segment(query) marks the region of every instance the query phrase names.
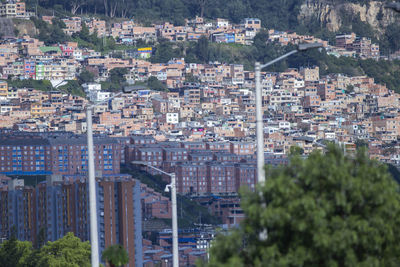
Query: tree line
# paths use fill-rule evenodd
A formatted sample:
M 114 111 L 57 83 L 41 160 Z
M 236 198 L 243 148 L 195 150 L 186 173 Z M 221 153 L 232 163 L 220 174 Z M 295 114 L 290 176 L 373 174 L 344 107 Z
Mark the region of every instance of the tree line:
M 20 241 L 12 234 L 11 238 L 0 244 L 0 266 L 5 267 L 52 267 L 56 266 L 81 267 L 91 267 L 91 249 L 89 241 L 83 242 L 71 232 L 60 239 L 53 242 L 44 243 L 44 232 L 42 229 L 39 234 L 38 239 L 34 244 L 28 241 Z M 110 246 L 102 252 L 102 260 L 110 264 L 110 266 L 122 266 L 129 262 L 128 254 L 122 245 L 117 244 Z
M 315 15 L 308 21 L 298 20 L 301 5 L 306 1 L 304 0 L 230 0 L 144 0 L 74 0 L 69 1 L 63 0 L 27 0 L 27 7 L 37 10 L 42 14 L 61 16 L 69 16 L 85 14 L 100 16 L 107 20 L 115 18 L 131 18 L 149 25 L 156 22 L 168 21 L 178 25 L 184 25 L 185 19 L 197 16 L 203 16 L 208 19 L 225 18 L 235 23 L 240 23 L 244 18 L 251 17 L 260 18 L 264 27 L 287 31 L 295 31 L 300 33 L 316 35 L 320 37 L 331 37 L 332 35 Z M 386 27 L 386 33 L 382 34 L 374 31 L 369 23 L 361 21 L 359 14 L 354 14 L 342 8 L 339 13 L 342 26 L 339 32 L 354 32 L 360 36 L 370 37 L 379 42 L 384 52 L 395 51 L 399 49 L 400 37 L 397 33 L 397 23 L 392 23 Z M 339 3 L 353 3 L 367 5 L 372 1 L 366 0 L 343 0 Z M 383 15 L 381 11 L 376 18 L 381 21 Z M 338 5 L 338 1 L 332 1 L 332 8 Z

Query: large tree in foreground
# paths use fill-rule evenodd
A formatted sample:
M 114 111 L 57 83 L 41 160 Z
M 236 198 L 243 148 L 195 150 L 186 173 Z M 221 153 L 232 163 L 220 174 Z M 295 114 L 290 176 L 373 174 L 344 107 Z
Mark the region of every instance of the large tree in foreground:
M 21 241 L 17 240 L 15 236 L 12 236 L 10 240 L 4 241 L 0 246 L 0 267 L 25 267 L 28 259 L 32 252 L 32 244 L 27 241 Z
M 122 266 L 128 263 L 129 263 L 129 257 L 128 253 L 123 246 L 119 244 L 115 244 L 110 246 L 102 252 L 102 260 L 106 262 L 108 262 L 111 267 L 117 267 Z
M 83 242 L 77 237 L 76 237 L 70 232 L 62 238 L 53 242 L 48 242 L 39 249 L 33 249 L 31 241 L 18 241 L 14 235 L 11 239 L 0 244 L 0 267 L 90 267 L 90 245 L 88 241 Z
M 49 242 L 41 248 L 37 256 L 37 261 L 35 266 L 48 267 L 58 266 L 67 267 L 90 267 L 90 261 L 91 251 L 89 241 L 83 242 L 71 232 L 68 232 L 64 237 L 53 242 Z
M 354 157 L 345 157 L 338 147 L 330 146 L 325 154 L 313 152 L 306 160 L 292 154 L 289 165 L 275 169 L 267 169 L 267 182 L 254 193 L 245 193 L 242 199 L 242 207 L 246 215 L 244 222 L 237 230 L 226 235 L 220 235 L 212 246 L 209 266 L 400 266 L 400 201 L 399 188 L 390 175 L 383 164 L 370 160 L 365 152 L 359 150 Z

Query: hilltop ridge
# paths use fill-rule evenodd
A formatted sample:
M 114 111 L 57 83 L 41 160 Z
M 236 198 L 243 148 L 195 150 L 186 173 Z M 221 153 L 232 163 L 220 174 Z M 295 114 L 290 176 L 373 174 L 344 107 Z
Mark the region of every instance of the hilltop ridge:
M 354 0 L 329 1 L 325 0 L 289 0 L 285 1 L 273 0 L 216 0 L 212 1 L 206 0 L 155 0 L 151 1 L 147 0 L 120 1 L 114 0 L 88 0 L 83 3 L 77 0 L 68 1 L 64 0 L 46 0 L 38 2 L 43 9 L 39 9 L 39 12 L 58 15 L 68 11 L 71 15 L 90 14 L 95 14 L 112 18 L 118 17 L 129 18 L 133 17 L 147 21 L 165 20 L 178 24 L 184 24 L 184 19 L 199 16 L 212 19 L 219 17 L 228 19 L 234 22 L 238 22 L 247 17 L 257 17 L 261 19 L 265 27 L 282 28 L 279 30 L 286 30 L 297 27 L 299 24 L 316 21 L 322 25 L 326 25 L 329 30 L 337 31 L 346 21 L 343 17 L 343 11 L 347 11 L 352 16 L 360 15 L 361 21 L 368 23 L 376 29 L 396 21 L 393 13 L 383 8 L 384 1 Z M 27 6 L 36 8 L 36 1 L 27 0 Z

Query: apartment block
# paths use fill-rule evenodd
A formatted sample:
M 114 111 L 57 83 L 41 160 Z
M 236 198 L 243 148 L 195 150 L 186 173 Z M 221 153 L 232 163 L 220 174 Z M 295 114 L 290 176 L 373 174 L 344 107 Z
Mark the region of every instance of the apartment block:
M 191 88 L 184 91 L 184 98 L 185 104 L 192 106 L 195 106 L 200 105 L 200 89 L 196 88 Z
M 89 33 L 92 34 L 96 32 L 97 34 L 97 36 L 101 37 L 106 35 L 106 30 L 107 30 L 106 26 L 106 22 L 103 20 L 101 20 L 94 18 L 87 23 L 88 30 L 89 28 Z
M 63 29 L 66 34 L 71 35 L 75 33 L 80 32 L 82 28 L 82 19 L 79 17 L 72 17 L 70 18 L 66 18 L 61 20 L 65 23 L 66 27 L 67 28 Z
M 20 133 L 14 132 L 11 134 L 3 134 L 0 138 L 0 173 L 7 175 L 67 175 L 86 174 L 88 170 L 87 155 L 87 143 L 86 136 L 69 134 L 65 133 L 61 134 L 50 134 Z M 109 138 L 99 137 L 94 137 L 95 161 L 95 169 L 104 174 L 117 174 L 120 170 L 120 165 L 121 153 L 120 144 L 115 140 Z
M 245 18 L 244 21 L 244 27 L 247 29 L 253 29 L 260 30 L 261 28 L 261 20 L 256 18 Z
M 318 94 L 323 101 L 328 100 L 334 100 L 336 97 L 336 87 L 333 83 L 325 82 L 324 83 L 318 84 L 317 89 Z
M 213 162 L 207 165 L 207 169 L 209 180 L 209 193 L 215 194 L 216 193 L 229 193 L 236 192 L 235 169 L 235 163 Z
M 336 46 L 340 48 L 349 49 L 353 48 L 352 47 L 353 42 L 355 41 L 356 37 L 355 33 L 350 33 L 352 34 L 345 34 L 337 35 L 336 38 Z
M 207 174 L 207 166 L 204 164 L 184 163 L 176 166 L 176 176 L 177 192 L 184 194 L 198 194 L 207 193 L 209 190 L 209 184 Z
M 24 185 L 23 180 L 10 180 L 8 186 L 0 187 L 0 211 L 4 216 L 0 216 L 0 237 L 9 238 L 13 230 L 19 240 L 35 242 L 40 237 L 47 241 L 54 241 L 62 237 L 69 232 L 72 232 L 83 241 L 90 240 L 88 192 L 87 176 L 48 176 L 47 181 L 41 183 L 35 188 Z M 105 175 L 98 178 L 96 183 L 99 250 L 99 256 L 109 245 L 120 244 L 129 252 L 129 263 L 125 266 L 142 266 L 142 216 L 140 183 L 128 175 L 116 175 Z
M 0 4 L 0 15 L 1 17 L 12 18 L 25 18 L 26 16 L 25 3 L 20 0 L 7 0 L 6 3 Z

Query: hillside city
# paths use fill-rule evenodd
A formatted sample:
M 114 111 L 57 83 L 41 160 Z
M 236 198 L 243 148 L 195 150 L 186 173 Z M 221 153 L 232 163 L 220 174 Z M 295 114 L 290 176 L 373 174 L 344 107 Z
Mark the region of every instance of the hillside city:
M 172 266 L 171 202 L 168 194 L 154 188 L 136 176 L 158 177 L 161 183 L 170 183 L 170 177 L 148 167 L 133 165 L 132 161 L 139 161 L 176 175 L 177 193 L 207 210 L 210 216 L 220 219 L 218 224 L 202 223 L 201 218 L 190 226 L 179 228 L 179 261 L 182 266 L 194 266 L 198 258 L 206 259 L 209 246 L 218 226 L 226 229 L 237 226 L 244 218 L 238 193 L 242 186 L 254 190 L 257 184 L 256 149 L 255 72 L 241 65 L 222 62 L 197 63 L 186 62 L 184 58 L 172 58 L 166 63 L 154 63 L 150 61 L 156 41 L 162 37 L 174 43 L 198 40 L 205 37 L 209 42 L 251 46 L 254 38 L 261 30 L 268 33 L 267 43 L 284 46 L 319 42 L 330 56 L 380 60 L 400 59 L 400 52 L 382 56 L 378 45 L 369 39 L 351 32 L 337 35 L 333 44 L 313 36 L 262 28 L 260 19 L 248 18 L 238 25 L 224 19 L 206 20 L 201 17 L 186 20 L 183 27 L 166 22 L 158 25 L 143 25 L 133 19 L 112 23 L 93 17 L 74 16 L 62 18 L 65 34 L 72 36 L 84 28 L 101 39 L 112 37 L 117 44 L 128 47 L 117 56 L 112 52 L 102 52 L 83 47 L 71 41 L 50 46 L 33 36 L 2 36 L 0 43 L 0 178 L 0 238 L 7 239 L 14 230 L 19 240 L 36 241 L 43 230 L 47 241 L 54 241 L 71 232 L 82 240 L 90 240 L 87 185 L 88 163 L 86 107 L 92 103 L 98 103 L 94 108 L 93 123 L 100 252 L 119 241 L 129 253 L 129 266 Z M 339 143 L 347 154 L 362 146 L 367 147 L 371 158 L 396 166 L 400 165 L 398 138 L 400 134 L 399 94 L 368 76 L 348 76 L 341 73 L 322 75 L 319 67 L 305 63 L 301 68 L 288 68 L 282 72 L 272 72 L 267 69 L 261 72 L 265 164 L 276 166 L 287 164 L 291 148 L 298 147 L 305 158 L 314 150 L 323 150 L 328 142 Z M 10 0 L 0 5 L 0 15 L 5 18 L 28 20 L 36 14 L 25 10 L 25 3 L 19 0 Z M 86 97 L 57 89 L 71 80 L 77 80 L 83 72 L 90 72 L 94 79 L 82 84 Z M 109 81 L 114 69 L 128 69 L 122 76 L 124 92 L 108 101 L 116 92 L 103 87 L 104 82 Z M 23 80 L 51 81 L 50 90 L 14 85 Z M 150 88 L 146 82 L 152 79 L 161 84 L 161 89 Z M 51 25 L 54 21 L 54 16 L 41 16 L 40 20 Z M 157 233 L 157 238 L 152 238 L 151 232 Z M 35 178 L 37 184 L 27 182 Z M 130 197 L 122 200 L 124 194 Z

